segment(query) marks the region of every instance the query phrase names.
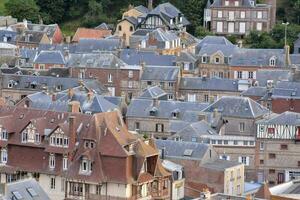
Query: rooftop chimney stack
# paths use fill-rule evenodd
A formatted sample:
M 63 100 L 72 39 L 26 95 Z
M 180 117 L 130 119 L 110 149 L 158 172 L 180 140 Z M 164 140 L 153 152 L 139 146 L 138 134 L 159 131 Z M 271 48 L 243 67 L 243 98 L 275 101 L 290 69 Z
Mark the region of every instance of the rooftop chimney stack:
M 75 118 L 74 116 L 70 116 L 69 119 L 69 130 L 70 146 L 71 149 L 75 147 L 76 142 L 76 138 L 75 123 Z
M 153 0 L 148 0 L 148 8 L 150 11 L 153 10 Z

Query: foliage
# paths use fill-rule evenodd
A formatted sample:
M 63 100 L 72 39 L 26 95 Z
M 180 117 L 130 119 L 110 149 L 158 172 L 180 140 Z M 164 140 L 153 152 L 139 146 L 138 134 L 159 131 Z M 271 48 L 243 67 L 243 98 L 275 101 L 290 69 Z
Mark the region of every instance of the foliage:
M 50 0 L 38 0 L 37 3 L 37 4 L 40 8 L 40 14 L 43 20 L 43 22 L 47 24 L 59 22 L 63 20 L 64 12 L 64 0 L 54 0 L 56 1 Z
M 209 31 L 205 28 L 202 26 L 197 26 L 195 30 L 195 36 L 200 38 L 204 38 L 204 37 L 209 35 L 213 35 L 213 33 Z
M 21 21 L 24 19 L 26 19 L 37 23 L 39 20 L 39 8 L 34 0 L 10 0 L 5 3 L 5 7 L 7 14 L 15 17 L 19 20 Z

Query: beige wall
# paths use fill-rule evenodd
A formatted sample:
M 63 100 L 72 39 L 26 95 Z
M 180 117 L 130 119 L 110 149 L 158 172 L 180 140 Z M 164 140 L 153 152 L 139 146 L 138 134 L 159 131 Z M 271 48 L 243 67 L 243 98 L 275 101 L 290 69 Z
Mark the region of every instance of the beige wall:
M 236 195 L 242 195 L 244 191 L 244 165 L 242 164 L 225 170 L 224 183 L 224 192 L 225 194 Z
M 143 14 L 134 8 L 132 9 L 131 9 L 123 13 L 122 19 L 124 19 L 126 17 L 132 17 L 136 18 L 142 15 Z
M 64 181 L 62 180 L 63 178 L 59 176 L 53 176 L 42 174 L 40 174 L 39 180 L 39 184 L 51 199 L 52 200 L 63 200 L 64 198 L 64 193 L 65 195 L 64 188 Z M 55 177 L 55 189 L 51 189 L 50 186 L 51 177 Z
M 124 41 L 124 42 L 126 46 L 129 46 L 129 40 L 130 36 L 134 33 L 135 29 L 133 24 L 130 23 L 126 20 L 122 20 L 124 21 L 119 22 L 116 29 L 116 35 L 125 40 Z M 130 28 L 131 26 L 133 31 L 130 31 Z M 121 30 L 119 30 L 119 27 L 121 27 Z

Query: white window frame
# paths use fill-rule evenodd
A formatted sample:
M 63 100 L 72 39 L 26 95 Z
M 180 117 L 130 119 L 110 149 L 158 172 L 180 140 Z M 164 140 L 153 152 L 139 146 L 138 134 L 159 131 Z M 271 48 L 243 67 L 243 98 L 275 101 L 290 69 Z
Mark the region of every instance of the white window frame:
M 229 1 L 227 0 L 225 0 L 225 6 L 229 6 Z
M 244 22 L 240 22 L 239 25 L 239 32 L 241 33 L 245 33 L 246 31 L 246 23 Z
M 201 60 L 202 58 L 202 63 L 207 63 L 207 59 L 208 61 L 207 56 L 202 56 Z
M 50 154 L 49 157 L 49 167 L 50 169 L 54 169 L 55 167 L 55 155 L 54 154 Z
M 2 164 L 6 164 L 8 160 L 8 156 L 7 149 L 3 148 L 2 150 L 1 148 L 1 162 Z
M 112 83 L 113 81 L 113 79 L 112 74 L 109 74 L 108 77 L 108 83 Z
M 228 15 L 229 20 L 234 20 L 235 18 L 235 12 L 234 11 L 230 11 L 229 10 Z
M 257 22 L 256 27 L 257 32 L 258 31 L 262 31 L 262 22 Z
M 237 8 L 239 5 L 239 1 L 235 1 L 234 4 Z
M 69 157 L 65 156 L 63 158 L 63 170 L 67 170 L 68 168 L 68 158 Z
M 223 13 L 220 9 L 218 12 L 217 10 L 217 14 L 218 18 L 222 18 L 223 17 Z
M 131 70 L 128 71 L 128 76 L 129 78 L 133 78 L 133 71 Z
M 217 31 L 218 33 L 222 33 L 223 31 L 223 22 L 218 21 L 217 24 Z
M 246 15 L 246 12 L 245 11 L 241 11 L 240 13 L 240 17 L 241 19 L 245 19 Z
M 228 33 L 234 33 L 235 31 L 235 23 L 233 22 L 229 22 L 228 25 Z
M 261 11 L 257 11 L 257 19 L 262 19 L 263 17 L 263 12 Z

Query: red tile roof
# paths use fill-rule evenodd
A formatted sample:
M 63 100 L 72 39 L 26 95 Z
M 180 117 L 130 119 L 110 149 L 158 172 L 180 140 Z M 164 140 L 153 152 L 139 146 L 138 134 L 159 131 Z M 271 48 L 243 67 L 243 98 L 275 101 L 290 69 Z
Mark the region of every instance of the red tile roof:
M 79 42 L 80 39 L 99 39 L 104 38 L 111 35 L 111 30 L 95 29 L 82 28 L 78 28 L 72 40 L 74 42 Z

